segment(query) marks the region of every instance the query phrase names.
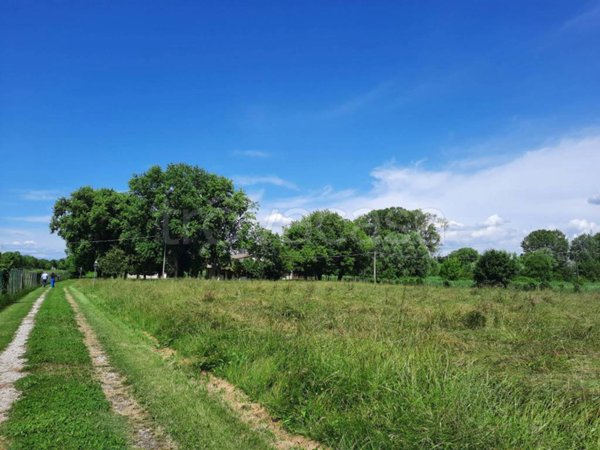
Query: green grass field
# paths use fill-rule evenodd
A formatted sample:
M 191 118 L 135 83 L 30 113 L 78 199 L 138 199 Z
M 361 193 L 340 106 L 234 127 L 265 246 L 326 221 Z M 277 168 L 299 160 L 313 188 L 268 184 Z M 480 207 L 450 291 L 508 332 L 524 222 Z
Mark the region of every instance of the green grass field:
M 0 352 L 4 350 L 8 346 L 21 323 L 24 317 L 27 315 L 36 299 L 42 294 L 42 288 L 33 291 L 0 310 Z
M 255 401 L 266 406 L 273 417 L 291 432 L 311 437 L 333 448 L 457 448 L 540 448 L 563 449 L 600 448 L 600 293 L 579 293 L 387 285 L 335 282 L 225 282 L 192 280 L 164 281 L 69 281 L 50 292 L 38 315 L 27 346 L 28 375 L 17 383 L 23 393 L 0 428 L 0 442 L 12 449 L 75 448 L 104 449 L 131 448 L 130 431 L 124 420 L 113 412 L 94 376 L 91 360 L 61 287 L 70 289 L 117 371 L 125 376 L 134 395 L 156 424 L 162 426 L 182 449 L 272 448 L 274 437 L 265 429 L 251 429 L 219 399 L 205 390 L 202 372 L 207 370 L 241 388 Z M 37 290 L 0 312 L 0 350 L 4 349 L 41 291 Z M 165 359 L 156 349 L 155 337 L 161 346 L 177 350 L 177 357 Z
M 8 439 L 9 449 L 113 449 L 128 448 L 124 421 L 112 412 L 99 384 L 94 378 L 90 357 L 84 344 L 82 335 L 76 325 L 73 313 L 61 289 L 54 289 L 49 294 L 37 316 L 35 325 L 29 338 L 27 354 L 29 375 L 17 383 L 23 397 L 14 404 L 9 416 L 9 420 L 0 426 L 0 434 Z
M 159 282 L 116 281 L 82 282 L 75 284 L 93 308 L 115 321 L 157 337 L 162 345 L 176 349 L 194 370 L 187 371 L 188 377 L 200 377 L 200 370 L 209 370 L 235 384 L 271 411 L 289 430 L 307 435 L 335 448 L 600 448 L 600 293 L 521 292 L 508 290 L 394 286 L 325 282 L 213 282 L 190 280 Z

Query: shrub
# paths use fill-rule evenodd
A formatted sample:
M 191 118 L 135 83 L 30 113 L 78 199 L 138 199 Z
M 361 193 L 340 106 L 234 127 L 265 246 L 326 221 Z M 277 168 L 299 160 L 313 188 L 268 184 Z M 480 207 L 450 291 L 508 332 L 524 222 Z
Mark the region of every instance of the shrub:
M 461 277 L 463 270 L 462 264 L 458 258 L 454 257 L 447 257 L 441 264 L 440 272 L 440 276 L 447 280 L 457 280 Z
M 511 280 L 517 274 L 517 264 L 514 256 L 505 251 L 495 250 L 488 250 L 481 256 L 476 265 L 474 273 L 475 282 L 479 286 L 500 286 L 507 287 Z
M 547 250 L 539 250 L 523 255 L 522 258 L 523 268 L 522 273 L 527 276 L 545 282 L 549 281 L 552 278 L 554 270 L 557 265 L 555 258 Z

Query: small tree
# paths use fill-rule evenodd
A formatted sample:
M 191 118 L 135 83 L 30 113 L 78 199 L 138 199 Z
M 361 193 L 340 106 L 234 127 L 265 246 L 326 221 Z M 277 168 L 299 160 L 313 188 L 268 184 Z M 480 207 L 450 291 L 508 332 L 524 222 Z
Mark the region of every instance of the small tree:
M 539 250 L 523 255 L 522 258 L 523 269 L 522 271 L 523 275 L 545 282 L 550 281 L 553 276 L 555 268 L 557 264 L 552 254 L 544 250 Z
M 458 280 L 462 275 L 463 271 L 463 267 L 459 259 L 455 257 L 448 257 L 444 259 L 441 265 L 440 272 L 440 276 L 447 280 Z
M 566 266 L 569 250 L 569 243 L 564 233 L 558 230 L 550 230 L 540 229 L 529 233 L 523 240 L 521 245 L 525 254 L 531 253 L 540 250 L 548 251 L 553 257 L 557 263 L 558 269 L 562 271 Z
M 123 250 L 119 248 L 114 247 L 98 260 L 100 270 L 103 275 L 106 276 L 116 277 L 125 275 L 129 269 L 130 264 L 127 256 Z
M 287 257 L 285 248 L 281 237 L 267 229 L 263 228 L 259 225 L 255 224 L 242 232 L 240 241 L 238 245 L 247 251 L 250 257 L 238 263 L 234 263 L 234 269 L 238 274 L 252 278 L 277 280 L 290 271 L 291 265 Z
M 478 286 L 500 286 L 507 287 L 511 280 L 517 273 L 517 263 L 515 257 L 507 252 L 498 250 L 488 250 L 480 257 L 475 267 L 474 276 L 476 282 Z

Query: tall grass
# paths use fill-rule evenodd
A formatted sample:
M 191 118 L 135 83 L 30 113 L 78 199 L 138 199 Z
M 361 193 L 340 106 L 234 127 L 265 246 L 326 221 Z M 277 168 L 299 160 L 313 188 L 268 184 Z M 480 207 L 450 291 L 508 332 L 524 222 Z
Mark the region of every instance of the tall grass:
M 150 283 L 118 280 L 79 285 L 98 306 L 157 337 L 163 345 L 175 348 L 200 370 L 209 370 L 230 380 L 266 406 L 292 431 L 304 433 L 336 448 L 593 448 L 600 446 L 600 295 L 440 288 L 424 286 L 375 286 L 356 283 L 244 282 L 171 281 Z

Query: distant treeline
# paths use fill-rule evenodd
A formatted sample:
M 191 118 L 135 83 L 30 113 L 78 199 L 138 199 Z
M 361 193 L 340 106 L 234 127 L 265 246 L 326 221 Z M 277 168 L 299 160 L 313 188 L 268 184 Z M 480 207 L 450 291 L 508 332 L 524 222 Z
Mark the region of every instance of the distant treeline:
M 0 254 L 0 269 L 10 270 L 11 269 L 34 269 L 51 270 L 52 268 L 59 269 L 65 269 L 67 262 L 63 259 L 48 259 L 38 258 L 28 255 L 24 255 L 19 252 L 5 252 Z
M 517 256 L 497 249 L 480 254 L 474 249 L 466 248 L 458 250 L 445 257 L 435 257 L 440 245 L 439 229 L 443 222 L 432 214 L 396 207 L 372 211 L 352 221 L 332 211 L 316 211 L 291 224 L 279 235 L 260 226 L 255 218 L 256 204 L 229 179 L 186 164 L 170 164 L 166 169 L 156 166 L 130 179 L 128 192 L 83 187 L 56 202 L 50 228 L 67 241 L 67 265 L 73 272 L 97 269 L 102 276 L 121 276 L 126 273 L 148 275 L 166 272 L 169 276 L 242 277 L 258 279 L 279 279 L 290 274 L 296 277 L 319 279 L 325 277 L 373 277 L 388 280 L 439 275 L 448 280 L 471 279 L 480 284 L 506 285 L 517 275 L 542 283 L 554 279 L 600 279 L 600 235 L 582 235 L 570 242 L 559 230 L 537 230 L 523 240 L 523 255 Z

